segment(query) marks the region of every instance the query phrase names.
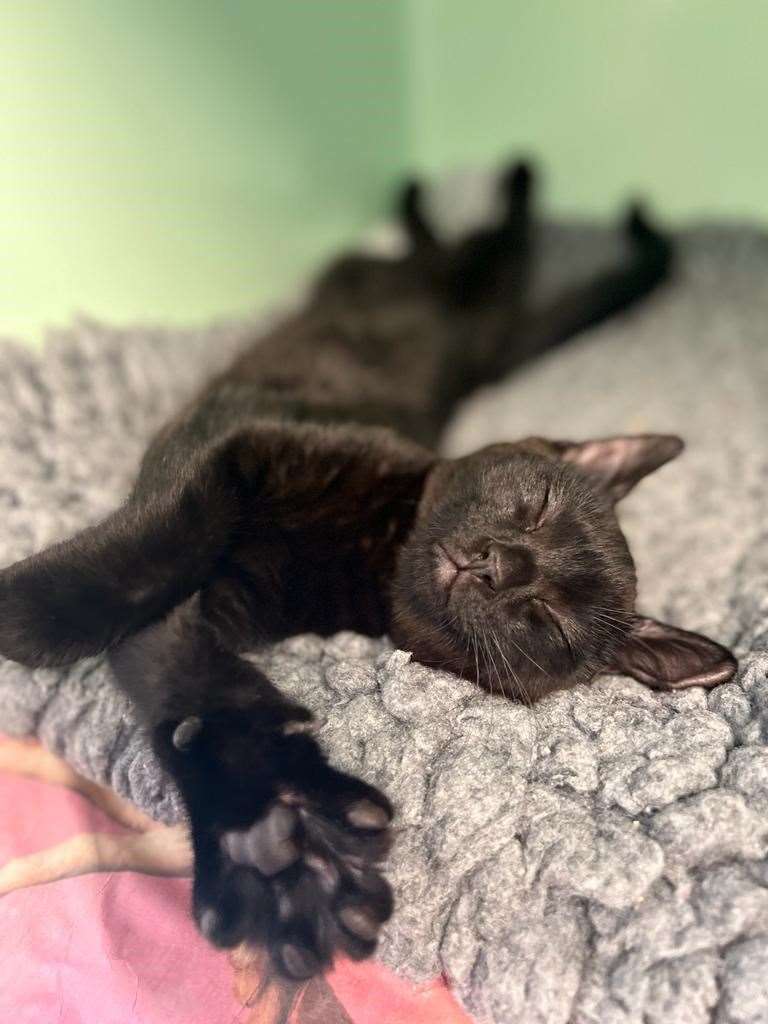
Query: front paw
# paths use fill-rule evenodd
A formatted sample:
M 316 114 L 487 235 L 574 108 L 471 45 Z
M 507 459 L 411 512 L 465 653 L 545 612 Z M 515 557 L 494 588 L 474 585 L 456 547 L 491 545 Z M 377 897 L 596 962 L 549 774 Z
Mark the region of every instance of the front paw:
M 228 947 L 244 942 L 266 947 L 279 971 L 292 979 L 308 978 L 329 965 L 338 950 L 359 960 L 375 950 L 379 928 L 392 912 L 391 891 L 379 868 L 388 850 L 391 809 L 385 797 L 372 787 L 330 767 L 309 737 L 290 735 L 272 741 L 270 762 L 271 794 L 265 799 L 263 784 L 252 791 L 257 794 L 246 809 L 241 784 L 234 791 L 209 794 L 216 802 L 206 810 L 199 807 L 192 820 L 196 851 L 194 914 L 202 933 L 216 945 Z

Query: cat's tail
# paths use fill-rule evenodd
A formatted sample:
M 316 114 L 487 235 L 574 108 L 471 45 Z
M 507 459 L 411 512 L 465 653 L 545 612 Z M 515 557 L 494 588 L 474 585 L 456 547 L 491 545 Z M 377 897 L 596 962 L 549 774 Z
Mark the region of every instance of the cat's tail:
M 155 494 L 133 498 L 102 522 L 0 572 L 0 655 L 31 667 L 63 665 L 98 652 L 162 616 L 201 587 L 227 550 L 238 518 L 238 495 L 226 461 L 219 454 L 203 456 L 185 469 L 182 478 Z

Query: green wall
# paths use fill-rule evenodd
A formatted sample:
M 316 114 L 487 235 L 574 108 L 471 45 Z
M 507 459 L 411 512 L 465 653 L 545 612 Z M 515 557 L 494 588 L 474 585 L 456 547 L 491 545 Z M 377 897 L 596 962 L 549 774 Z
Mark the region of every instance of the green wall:
M 606 214 L 628 191 L 650 194 L 665 214 L 680 218 L 713 215 L 768 218 L 768 3 L 764 0 L 471 0 L 414 0 L 410 8 L 412 149 L 419 165 L 430 170 L 459 162 L 492 160 L 522 149 L 542 157 L 547 175 L 547 199 L 556 210 Z
M 0 332 L 36 336 L 42 324 L 66 322 L 76 309 L 114 320 L 193 321 L 273 300 L 326 251 L 352 237 L 381 210 L 389 183 L 401 168 L 405 153 L 402 5 L 385 0 L 0 0 Z
M 416 0 L 0 0 L 0 331 L 36 338 L 45 323 L 66 323 L 78 309 L 112 320 L 197 321 L 273 301 L 326 253 L 351 239 L 383 211 L 395 178 L 413 164 L 425 170 L 497 160 L 511 152 L 528 151 L 540 157 L 548 176 L 546 199 L 556 211 L 608 214 L 628 192 L 648 193 L 666 216 L 719 215 L 768 218 L 768 138 L 764 108 L 768 95 L 768 2 L 764 0 Z

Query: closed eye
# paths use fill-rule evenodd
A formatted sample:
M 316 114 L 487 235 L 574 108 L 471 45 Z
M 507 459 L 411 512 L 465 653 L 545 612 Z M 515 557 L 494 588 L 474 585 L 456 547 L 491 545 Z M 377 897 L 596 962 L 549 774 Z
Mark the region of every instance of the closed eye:
M 549 510 L 550 486 L 549 481 L 546 486 L 542 501 L 537 518 L 536 523 L 532 526 L 526 528 L 525 532 L 534 532 L 542 527 L 547 520 Z

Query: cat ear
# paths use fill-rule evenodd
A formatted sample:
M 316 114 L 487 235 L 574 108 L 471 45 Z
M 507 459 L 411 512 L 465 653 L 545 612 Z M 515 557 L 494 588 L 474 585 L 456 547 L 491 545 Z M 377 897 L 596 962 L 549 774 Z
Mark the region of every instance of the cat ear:
M 737 670 L 737 661 L 727 649 L 700 634 L 689 632 L 649 618 L 638 616 L 624 645 L 612 658 L 605 670 L 631 676 L 651 688 L 662 690 L 676 690 L 694 686 L 712 687 L 728 681 Z
M 553 442 L 560 458 L 577 466 L 598 481 L 600 486 L 615 502 L 621 499 L 644 477 L 680 454 L 684 446 L 683 442 L 678 436 L 649 434 L 645 435 L 622 436 L 581 442 Z
M 427 518 L 433 506 L 440 499 L 451 484 L 456 468 L 456 459 L 437 459 L 427 472 L 418 505 L 417 518 L 422 519 Z

